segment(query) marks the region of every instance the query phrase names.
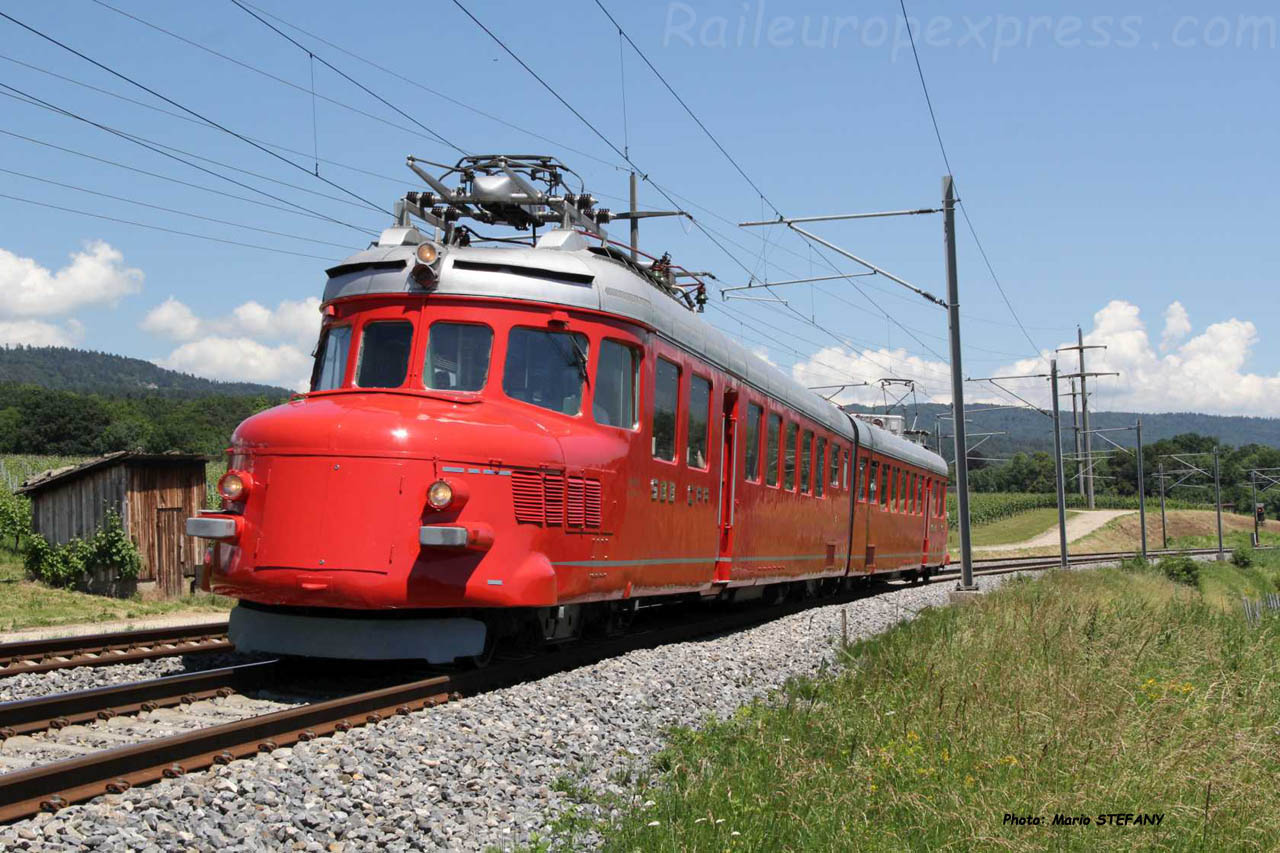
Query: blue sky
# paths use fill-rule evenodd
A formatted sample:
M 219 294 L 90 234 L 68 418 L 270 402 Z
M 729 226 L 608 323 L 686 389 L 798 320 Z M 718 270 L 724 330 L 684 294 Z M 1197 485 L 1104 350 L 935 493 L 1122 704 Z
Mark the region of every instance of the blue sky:
M 1035 353 L 1068 343 L 1078 322 L 1106 350 L 1096 362 L 1123 375 L 1098 383 L 1101 408 L 1179 409 L 1280 415 L 1280 315 L 1272 257 L 1280 218 L 1277 97 L 1280 15 L 1263 3 L 1074 4 L 1068 12 L 1037 15 L 995 2 L 908 4 L 944 142 L 964 201 L 992 264 L 1035 346 L 1017 328 L 961 221 L 960 259 L 967 375 L 1044 369 Z M 406 153 L 451 162 L 458 153 L 316 62 L 314 114 L 308 56 L 227 1 L 198 4 L 108 0 L 113 6 L 295 85 L 291 87 L 158 32 L 90 0 L 5 3 L 4 11 L 229 128 L 273 146 L 300 170 L 209 126 L 3 19 L 0 82 L 126 133 L 218 162 L 195 161 L 286 201 L 278 202 L 64 116 L 4 96 L 0 130 L 288 209 L 271 208 L 161 180 L 0 133 L 0 168 L 264 230 L 255 231 L 146 208 L 0 172 L 0 194 L 270 248 L 263 252 L 0 199 L 0 339 L 58 342 L 133 355 L 205 375 L 296 384 L 303 374 L 325 265 L 366 244 L 368 235 L 315 214 L 377 232 L 388 219 L 311 174 L 318 151 L 320 175 L 385 208 L 417 182 L 403 165 Z M 936 206 L 945 169 L 895 2 L 620 3 L 604 4 L 771 201 L 790 215 Z M 616 145 L 627 143 L 634 163 L 682 200 L 738 260 L 675 220 L 644 223 L 641 242 L 656 255 L 668 250 L 687 267 L 713 270 L 724 286 L 745 283 L 748 270 L 765 280 L 827 274 L 831 269 L 796 235 L 730 225 L 771 212 L 629 47 L 592 0 L 528 4 L 467 0 L 467 6 Z M 605 206 L 623 207 L 627 177 L 618 157 L 447 0 L 414 7 L 255 0 L 256 6 L 312 33 L 281 28 L 432 130 L 471 152 L 555 153 L 578 171 Z M 946 400 L 944 314 L 884 279 L 862 278 L 868 299 L 844 283 L 778 288 L 790 307 L 714 298 L 707 317 L 812 385 L 911 374 L 924 397 Z M 944 292 L 940 220 L 916 217 L 814 226 L 815 231 L 928 290 Z M 474 109 L 469 109 L 360 62 L 337 48 L 364 56 Z M 642 205 L 669 206 L 645 185 Z M 973 399 L 999 398 L 975 385 Z

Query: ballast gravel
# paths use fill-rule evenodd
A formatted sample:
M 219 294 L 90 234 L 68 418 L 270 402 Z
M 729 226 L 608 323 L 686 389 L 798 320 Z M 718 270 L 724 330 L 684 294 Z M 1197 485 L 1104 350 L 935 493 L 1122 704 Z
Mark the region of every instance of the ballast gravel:
M 556 783 L 566 779 L 588 789 L 625 793 L 663 743 L 663 731 L 675 725 L 696 726 L 711 716 L 722 718 L 794 677 L 812 675 L 833 664 L 844 611 L 850 640 L 877 634 L 929 607 L 947 604 L 951 582 L 903 587 L 849 603 L 817 607 L 729 636 L 633 652 L 586 667 L 254 757 L 0 827 L 0 849 L 53 851 L 81 847 L 107 851 L 238 850 L 278 849 L 320 851 L 511 848 L 540 832 L 570 803 Z M 1004 578 L 980 577 L 979 586 L 990 589 Z
M 0 702 L 6 702 L 122 684 L 250 662 L 262 657 L 223 652 L 207 652 L 188 655 L 177 655 L 133 663 L 115 664 L 97 667 L 73 667 L 38 673 L 21 673 L 0 679 Z

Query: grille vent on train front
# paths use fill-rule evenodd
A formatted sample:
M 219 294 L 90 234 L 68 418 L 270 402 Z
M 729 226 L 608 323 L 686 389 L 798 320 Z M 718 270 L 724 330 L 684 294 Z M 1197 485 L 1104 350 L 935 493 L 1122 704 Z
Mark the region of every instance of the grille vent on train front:
M 515 517 L 518 522 L 538 524 L 544 526 L 564 526 L 571 529 L 598 529 L 602 522 L 602 488 L 599 480 L 577 476 L 566 477 L 558 472 L 512 470 L 511 482 Z

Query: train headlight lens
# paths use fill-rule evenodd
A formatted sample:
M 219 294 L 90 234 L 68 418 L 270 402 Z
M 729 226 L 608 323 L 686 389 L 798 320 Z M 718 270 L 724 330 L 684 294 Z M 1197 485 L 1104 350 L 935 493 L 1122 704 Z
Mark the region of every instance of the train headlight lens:
M 428 243 L 421 243 L 416 250 L 416 255 L 419 262 L 428 265 L 435 263 L 439 256 L 439 252 L 435 245 Z
M 428 504 L 435 510 L 443 510 L 447 508 L 452 504 L 454 497 L 454 490 L 451 484 L 444 480 L 438 480 L 429 487 L 427 495 Z
M 230 503 L 242 502 L 247 496 L 250 490 L 252 480 L 248 473 L 234 470 L 230 470 L 219 479 L 217 489 L 224 500 Z

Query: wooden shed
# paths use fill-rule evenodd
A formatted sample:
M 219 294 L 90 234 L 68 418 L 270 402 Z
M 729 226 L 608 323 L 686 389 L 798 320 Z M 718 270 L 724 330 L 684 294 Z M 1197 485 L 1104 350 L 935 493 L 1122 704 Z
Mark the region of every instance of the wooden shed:
M 139 589 L 170 598 L 186 592 L 184 578 L 193 577 L 203 552 L 197 540 L 185 535 L 185 520 L 204 508 L 207 456 L 175 453 L 160 454 L 118 451 L 72 466 L 46 471 L 26 481 L 17 491 L 31 498 L 33 529 L 52 543 L 63 544 L 74 538 L 87 538 L 103 525 L 107 512 L 113 508 L 119 513 L 125 530 L 138 548 L 143 563 L 138 580 Z

